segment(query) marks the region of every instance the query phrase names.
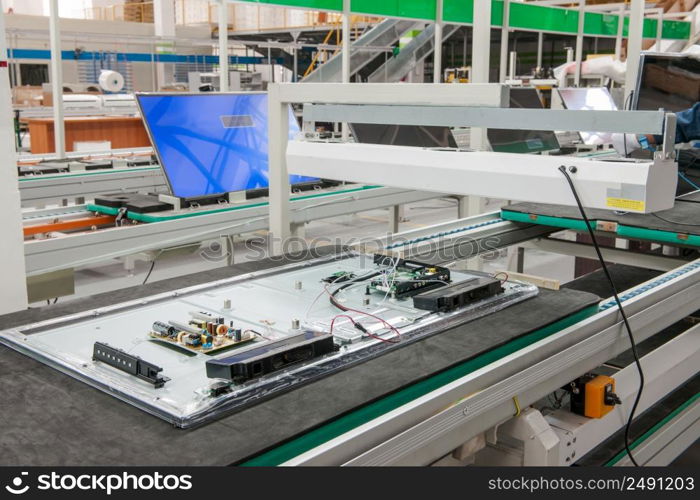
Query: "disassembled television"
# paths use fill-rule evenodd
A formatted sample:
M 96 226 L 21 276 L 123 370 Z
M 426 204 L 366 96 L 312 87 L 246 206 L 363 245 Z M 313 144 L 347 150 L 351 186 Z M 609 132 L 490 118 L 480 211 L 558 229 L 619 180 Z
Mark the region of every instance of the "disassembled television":
M 538 287 L 480 273 L 465 272 L 381 254 L 345 253 L 339 256 L 318 258 L 115 305 L 0 332 L 0 342 L 180 427 L 189 427 L 245 407 L 309 381 L 324 376 L 415 341 L 494 312 L 537 295 Z

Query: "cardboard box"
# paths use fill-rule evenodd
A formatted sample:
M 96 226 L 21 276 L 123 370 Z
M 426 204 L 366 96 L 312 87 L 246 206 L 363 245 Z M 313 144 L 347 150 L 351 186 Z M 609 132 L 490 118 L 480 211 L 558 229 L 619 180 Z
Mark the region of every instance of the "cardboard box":
M 41 86 L 17 86 L 12 88 L 12 102 L 14 107 L 34 107 L 42 105 L 43 95 Z
M 670 94 L 674 94 L 682 96 L 692 101 L 696 101 L 700 100 L 700 75 L 673 69 L 668 69 L 658 65 L 652 64 L 647 64 L 644 76 L 644 84 L 648 86 Z

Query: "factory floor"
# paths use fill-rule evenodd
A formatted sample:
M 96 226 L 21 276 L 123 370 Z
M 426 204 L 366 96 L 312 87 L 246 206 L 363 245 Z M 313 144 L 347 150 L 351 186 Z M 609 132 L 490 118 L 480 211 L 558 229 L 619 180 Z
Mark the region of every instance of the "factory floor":
M 362 239 L 386 236 L 389 226 L 389 210 L 382 209 L 310 222 L 305 228 L 304 240 L 310 246 L 322 238 L 335 244 L 347 244 Z M 114 260 L 75 269 L 75 295 L 58 299 L 60 303 L 103 292 L 142 284 L 152 266 L 151 261 L 137 259 L 129 271 L 123 260 Z M 226 259 L 222 258 L 215 242 L 198 249 L 192 248 L 192 253 L 158 257 L 148 278 L 150 282 L 203 271 L 226 265 Z M 453 220 L 457 217 L 457 201 L 449 198 L 438 198 L 405 205 L 400 230 L 405 231 Z M 563 283 L 573 279 L 573 257 L 562 256 L 527 249 L 525 256 L 525 272 L 559 280 Z M 261 258 L 260 248 L 266 232 L 243 235 L 235 239 L 234 262 L 238 263 Z M 506 251 L 483 258 L 483 271 L 494 273 L 506 269 L 508 258 Z M 487 200 L 486 211 L 497 211 L 503 203 L 498 200 Z

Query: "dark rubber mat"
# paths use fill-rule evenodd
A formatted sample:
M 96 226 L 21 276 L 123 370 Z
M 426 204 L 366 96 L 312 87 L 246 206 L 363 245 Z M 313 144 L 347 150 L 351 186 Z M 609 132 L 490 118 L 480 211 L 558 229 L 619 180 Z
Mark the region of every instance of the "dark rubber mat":
M 3 427 L 0 443 L 0 465 L 229 465 L 318 426 L 352 410 L 544 327 L 596 307 L 599 296 L 575 290 L 541 291 L 539 296 L 494 314 L 451 329 L 299 388 L 204 426 L 187 430 L 178 429 L 115 398 L 7 348 L 0 345 L 0 421 Z M 2 328 L 20 325 L 197 284 L 285 264 L 284 260 L 263 260 L 108 293 L 60 305 L 26 311 L 0 317 Z

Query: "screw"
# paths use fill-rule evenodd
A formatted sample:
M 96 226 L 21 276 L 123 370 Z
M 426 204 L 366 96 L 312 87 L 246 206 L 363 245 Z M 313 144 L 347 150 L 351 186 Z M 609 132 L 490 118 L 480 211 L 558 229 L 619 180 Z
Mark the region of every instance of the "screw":
M 569 168 L 569 172 L 572 173 L 576 173 L 577 171 L 577 167 L 575 166 L 570 166 Z

